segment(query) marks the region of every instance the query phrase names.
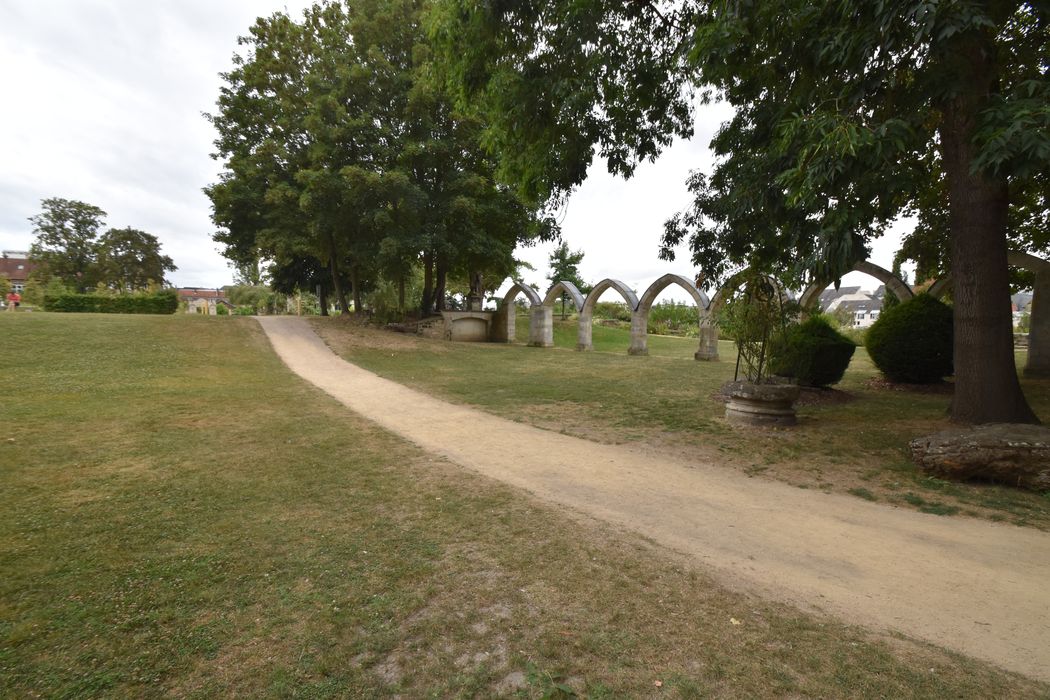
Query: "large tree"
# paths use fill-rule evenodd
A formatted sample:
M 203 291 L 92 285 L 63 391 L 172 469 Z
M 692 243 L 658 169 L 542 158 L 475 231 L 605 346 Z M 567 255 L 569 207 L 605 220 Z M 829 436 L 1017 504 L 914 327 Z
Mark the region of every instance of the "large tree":
M 332 2 L 312 6 L 299 22 L 281 13 L 258 21 L 241 43 L 249 48 L 227 75 L 213 122 L 219 134 L 216 144 L 226 167 L 220 181 L 206 190 L 214 205 L 213 220 L 221 227 L 215 238 L 226 245 L 225 254 L 239 263 L 260 258 L 276 261 L 285 271 L 313 269 L 307 259 L 317 259 L 328 268 L 335 294 L 345 312 L 344 278 L 349 279 L 357 310 L 362 309 L 360 293 L 382 275 L 402 285 L 414 266 L 422 264 L 427 274 L 422 310 L 441 309 L 446 277 L 465 268 L 498 274 L 512 266 L 513 247 L 553 230 L 554 226 L 493 181 L 494 164 L 478 145 L 479 125 L 454 113 L 447 98 L 425 78 L 429 59 L 419 21 L 421 0 L 363 0 L 352 5 Z
M 1045 3 L 964 0 L 811 3 L 807 0 L 694 2 L 570 0 L 480 3 L 469 0 L 438 0 L 430 28 L 462 103 L 472 105 L 489 121 L 487 141 L 501 156 L 501 172 L 534 198 L 561 198 L 582 181 L 596 149 L 613 171 L 628 174 L 639 159 L 650 158 L 675 135 L 689 136 L 694 89 L 729 102 L 737 109 L 712 142 L 718 161 L 710 178 L 696 172 L 689 183 L 697 199 L 690 210 L 668 222 L 664 251 L 687 237 L 703 274 L 716 281 L 740 265 L 755 264 L 797 278 L 835 278 L 868 254 L 868 243 L 899 215 L 928 205 L 942 182 L 954 286 L 956 390 L 951 409 L 953 419 L 964 422 L 1035 421 L 1018 383 L 1011 344 L 1006 255 L 1012 190 L 1025 190 L 1050 166 L 1050 17 Z
M 94 287 L 99 280 L 96 263 L 97 253 L 97 239 L 107 213 L 96 206 L 79 201 L 60 198 L 48 198 L 41 201 L 42 212 L 30 218 L 36 238 L 30 248 L 30 258 L 38 268 L 32 274 L 43 283 L 56 278 L 69 288 L 80 292 Z
M 165 273 L 177 269 L 171 257 L 161 254 L 159 239 L 155 236 L 137 229 L 128 227 L 123 229 L 111 229 L 100 237 L 97 244 L 97 263 L 100 278 L 108 287 L 121 292 L 128 292 L 147 289 L 151 284 L 160 285 L 166 284 Z

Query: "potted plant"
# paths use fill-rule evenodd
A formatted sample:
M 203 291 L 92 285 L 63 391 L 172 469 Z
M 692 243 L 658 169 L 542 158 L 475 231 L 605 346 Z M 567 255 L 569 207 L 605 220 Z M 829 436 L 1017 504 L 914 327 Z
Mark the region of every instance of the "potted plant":
M 790 313 L 789 304 L 779 286 L 768 276 L 755 274 L 746 281 L 741 293 L 728 300 L 717 315 L 716 322 L 719 328 L 735 340 L 738 352 L 734 379 L 722 389 L 727 396 L 726 417 L 730 422 L 748 425 L 790 426 L 796 423 L 795 404 L 801 392 L 797 385 L 771 375 L 772 352 L 784 334 Z

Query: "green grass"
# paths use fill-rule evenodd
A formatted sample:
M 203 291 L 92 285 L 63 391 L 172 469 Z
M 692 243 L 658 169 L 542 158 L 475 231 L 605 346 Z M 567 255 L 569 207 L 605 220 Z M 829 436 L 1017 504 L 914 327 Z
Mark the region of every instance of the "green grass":
M 381 375 L 456 402 L 468 404 L 516 420 L 597 441 L 645 443 L 699 460 L 709 461 L 801 486 L 843 493 L 861 487 L 880 500 L 902 503 L 903 492 L 936 491 L 947 506 L 977 516 L 1050 530 L 1050 502 L 1039 494 L 993 485 L 956 484 L 950 489 L 935 487 L 911 462 L 907 443 L 914 438 L 948 428 L 949 394 L 891 390 L 870 385 L 878 373 L 862 347 L 858 349 L 843 380 L 829 396 L 851 398 L 846 403 L 806 393 L 818 402 L 799 404 L 799 426 L 791 430 L 759 430 L 729 426 L 723 419 L 724 405 L 715 397 L 723 383 L 733 378 L 736 353 L 732 342 L 719 341 L 720 363 L 694 361 L 697 339 L 649 336 L 650 356 L 628 357 L 629 332 L 597 324 L 593 329 L 594 352 L 576 352 L 576 326 L 573 320 L 554 322 L 555 349 L 528 348 L 522 344 L 506 345 L 451 343 L 372 330 L 340 322 L 317 320 L 315 325 L 332 347 L 349 359 Z M 1050 380 L 1022 380 L 1029 400 L 1037 414 L 1050 418 Z M 516 326 L 519 341 L 527 338 L 528 320 L 519 316 Z
M 1049 687 L 922 644 L 880 636 L 720 588 L 686 562 L 638 537 L 575 518 L 430 456 L 365 422 L 294 377 L 275 359 L 254 321 L 235 318 L 56 315 L 0 315 L 5 351 L 0 363 L 5 412 L 0 444 L 4 507 L 0 512 L 0 697 L 444 697 L 541 696 L 562 687 L 594 697 L 808 696 L 813 697 L 1033 697 L 1050 693 Z

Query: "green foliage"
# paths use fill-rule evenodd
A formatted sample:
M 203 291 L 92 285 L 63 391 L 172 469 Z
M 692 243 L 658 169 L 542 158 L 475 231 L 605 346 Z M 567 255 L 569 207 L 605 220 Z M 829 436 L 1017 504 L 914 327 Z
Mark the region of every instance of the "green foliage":
M 246 53 L 235 57 L 233 70 L 225 74 L 216 112 L 210 118 L 219 135 L 217 157 L 225 162 L 221 181 L 205 189 L 213 205 L 213 221 L 221 228 L 214 238 L 225 246 L 224 254 L 242 268 L 262 258 L 274 261 L 272 273 L 275 290 L 313 289 L 327 277 L 345 311 L 345 289 L 352 288 L 356 309 L 379 278 L 403 280 L 421 260 L 429 272 L 422 305 L 429 310 L 445 298 L 447 278 L 477 274 L 502 281 L 514 268 L 513 249 L 538 237 L 549 238 L 558 230 L 554 220 L 527 206 L 494 180 L 495 163 L 479 147 L 480 123 L 457 112 L 428 76 L 429 54 L 419 24 L 420 3 L 376 1 L 314 5 L 298 21 L 281 12 L 257 21 L 241 41 Z
M 671 301 L 655 303 L 650 309 L 647 332 L 651 334 L 666 335 L 674 335 L 694 337 L 698 336 L 699 330 L 699 312 L 695 305 Z
M 97 250 L 96 240 L 107 212 L 95 206 L 83 202 L 58 198 L 48 198 L 41 201 L 43 212 L 30 218 L 36 238 L 30 247 L 30 258 L 38 267 L 34 272 L 43 282 L 56 277 L 69 287 L 78 291 L 94 287 L 98 279 L 96 266 Z
M 1031 320 L 1031 315 L 1027 312 L 1023 312 L 1016 323 L 1015 330 L 1020 333 L 1026 333 L 1030 332 Z
M 563 281 L 571 283 L 585 296 L 588 292 L 590 287 L 583 280 L 578 271 L 578 264 L 583 261 L 584 254 L 583 250 L 574 251 L 570 250 L 566 242 L 561 241 L 554 249 L 549 257 L 550 272 L 547 279 L 553 285 Z M 562 308 L 562 318 L 566 318 L 566 305 L 568 298 L 568 294 L 562 293 L 560 297 Z
M 632 313 L 625 303 L 618 301 L 609 302 L 597 301 L 592 312 L 592 318 L 599 319 L 613 320 L 630 323 Z
M 780 346 L 789 319 L 795 315 L 795 309 L 783 296 L 780 290 L 770 277 L 755 273 L 747 279 L 741 292 L 729 298 L 716 315 L 715 322 L 719 328 L 735 341 L 738 351 L 738 361 L 735 379 L 739 380 L 742 371 L 748 382 L 761 383 L 767 382 L 772 374 L 773 351 Z
M 231 285 L 223 288 L 224 293 L 231 303 L 243 314 L 249 315 L 273 313 L 275 306 L 275 294 L 269 287 L 258 285 Z
M 921 294 L 883 312 L 868 330 L 866 348 L 876 366 L 892 381 L 917 384 L 937 382 L 953 373 L 953 313 L 950 307 L 926 294 Z
M 67 293 L 51 294 L 50 290 L 45 295 L 43 301 L 44 310 L 53 312 L 82 313 L 151 314 L 174 314 L 178 307 L 178 299 L 175 290 L 164 290 L 154 293 L 141 293 L 118 295 L 108 295 Z
M 177 269 L 170 257 L 161 254 L 159 240 L 153 235 L 133 228 L 111 229 L 99 237 L 106 213 L 98 207 L 82 202 L 57 198 L 42 199 L 43 212 L 30 218 L 36 238 L 30 249 L 30 257 L 38 267 L 33 273 L 34 278 L 45 284 L 56 279 L 70 289 L 80 292 L 94 289 L 100 285 L 119 292 L 146 290 L 152 285 L 163 285 L 165 272 Z
M 123 229 L 111 229 L 100 237 L 97 247 L 97 263 L 100 280 L 114 290 L 123 292 L 147 289 L 152 284 L 163 284 L 165 272 L 177 270 L 170 256 L 160 254 L 160 243 L 156 236 L 139 230 L 128 227 Z
M 772 352 L 771 370 L 773 374 L 795 378 L 800 385 L 822 387 L 837 383 L 842 379 L 856 349 L 856 344 L 848 338 L 837 332 L 831 323 L 821 315 L 814 315 L 802 322 L 789 327 L 782 341 Z
M 373 290 L 364 296 L 364 304 L 371 311 L 373 319 L 380 323 L 390 323 L 404 320 L 406 309 L 418 309 L 423 290 L 423 282 L 421 270 L 417 270 L 406 278 L 404 292 L 405 296 L 404 305 L 401 304 L 399 283 L 380 277 Z
M 230 315 L 230 311 L 228 307 L 224 304 L 220 303 L 216 305 L 216 315 L 223 316 Z
M 0 298 L 5 297 L 10 292 L 12 287 L 9 278 L 5 275 L 0 275 Z

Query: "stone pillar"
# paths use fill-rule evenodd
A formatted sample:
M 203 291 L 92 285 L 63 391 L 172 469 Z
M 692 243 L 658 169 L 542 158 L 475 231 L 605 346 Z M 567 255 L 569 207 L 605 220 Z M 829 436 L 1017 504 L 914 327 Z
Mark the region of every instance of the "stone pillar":
M 592 336 L 592 313 L 582 309 L 579 314 L 578 327 L 578 340 L 576 349 L 579 351 L 588 351 L 593 349 Z
M 512 303 L 505 303 L 500 305 L 493 318 L 491 330 L 491 342 L 510 343 L 514 342 L 516 334 L 516 306 Z
M 631 321 L 630 344 L 627 352 L 631 355 L 648 355 L 647 342 L 647 335 L 648 313 L 636 310 L 632 312 Z
M 718 338 L 718 330 L 708 318 L 701 321 L 699 331 L 699 345 L 698 350 L 694 355 L 694 359 L 698 361 L 719 361 Z
M 1038 271 L 1035 277 L 1030 315 L 1030 325 L 1027 356 L 1027 360 L 1024 371 L 1024 376 L 1035 377 L 1050 377 L 1050 267 Z
M 530 322 L 529 345 L 535 347 L 553 347 L 553 306 L 536 305 L 531 307 L 530 312 Z

